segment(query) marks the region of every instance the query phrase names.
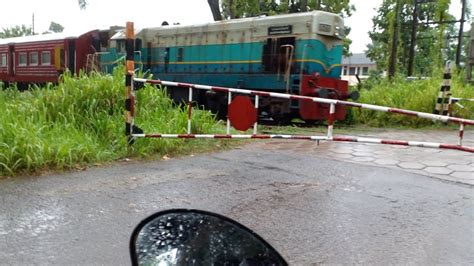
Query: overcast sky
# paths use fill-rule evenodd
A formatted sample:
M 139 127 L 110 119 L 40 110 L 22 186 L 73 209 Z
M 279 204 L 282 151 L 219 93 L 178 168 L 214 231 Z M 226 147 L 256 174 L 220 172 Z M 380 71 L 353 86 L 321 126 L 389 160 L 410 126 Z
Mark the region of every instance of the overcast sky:
M 32 15 L 35 14 L 35 32 L 43 32 L 47 30 L 51 21 L 61 24 L 65 27 L 65 31 L 74 32 L 79 32 L 97 28 L 104 29 L 114 25 L 124 25 L 126 21 L 134 21 L 137 28 L 154 26 L 158 26 L 165 20 L 171 23 L 178 22 L 184 25 L 211 22 L 212 16 L 206 0 L 88 0 L 90 6 L 85 10 L 80 10 L 77 4 L 77 0 L 2 0 L 2 11 L 0 17 L 0 29 L 23 24 L 30 26 L 32 22 Z M 352 30 L 349 36 L 353 41 L 351 48 L 352 53 L 363 52 L 370 41 L 367 32 L 371 30 L 372 24 L 371 18 L 376 14 L 374 10 L 383 0 L 350 0 L 358 8 L 351 18 L 346 20 L 346 24 L 350 25 Z M 451 8 L 454 15 L 459 18 L 460 10 L 459 0 L 452 0 L 453 4 Z

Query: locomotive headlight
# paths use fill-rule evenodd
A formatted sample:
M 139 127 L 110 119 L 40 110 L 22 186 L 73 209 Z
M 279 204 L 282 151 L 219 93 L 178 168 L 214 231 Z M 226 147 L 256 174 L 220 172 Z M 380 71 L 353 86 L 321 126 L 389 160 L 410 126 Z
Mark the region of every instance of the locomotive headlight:
M 320 23 L 318 29 L 321 32 L 330 33 L 331 31 L 331 25 L 322 23 Z

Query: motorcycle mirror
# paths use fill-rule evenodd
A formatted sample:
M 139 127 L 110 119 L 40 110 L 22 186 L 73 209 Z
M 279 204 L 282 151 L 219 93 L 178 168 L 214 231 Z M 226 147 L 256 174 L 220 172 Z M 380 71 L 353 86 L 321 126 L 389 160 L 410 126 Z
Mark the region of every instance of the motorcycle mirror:
M 249 229 L 235 221 L 221 215 L 200 210 L 175 209 L 156 213 L 142 221 L 133 231 L 130 242 L 130 252 L 132 265 L 288 265 L 282 256 L 262 238 Z

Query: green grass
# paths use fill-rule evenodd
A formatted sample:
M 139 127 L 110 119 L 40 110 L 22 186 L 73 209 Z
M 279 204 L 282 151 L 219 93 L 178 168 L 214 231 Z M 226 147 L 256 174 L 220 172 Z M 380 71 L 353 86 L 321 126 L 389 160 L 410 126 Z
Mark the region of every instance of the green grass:
M 124 120 L 124 68 L 116 68 L 113 75 L 92 74 L 75 77 L 65 74 L 58 85 L 47 85 L 41 88 L 35 87 L 20 93 L 16 88 L 0 89 L 0 105 L 3 109 L 0 113 L 0 176 L 34 173 L 49 170 L 80 169 L 92 164 L 108 162 L 127 157 L 142 158 L 154 158 L 165 155 L 172 156 L 200 151 L 212 150 L 236 142 L 232 141 L 167 139 L 138 139 L 131 148 L 126 144 Z M 407 81 L 398 78 L 393 82 L 383 80 L 367 82 L 367 89 L 362 89 L 359 102 L 432 113 L 442 80 L 441 78 L 432 78 L 427 80 Z M 185 133 L 187 128 L 187 107 L 176 107 L 166 95 L 165 90 L 146 85 L 144 89 L 137 92 L 137 111 L 136 124 L 148 133 Z M 336 133 L 342 134 L 356 130 L 391 127 L 402 128 L 439 127 L 444 125 L 428 120 L 367 110 L 354 109 L 351 114 L 354 127 L 341 127 L 341 122 L 336 127 Z M 204 110 L 194 110 L 192 133 L 225 133 L 225 122 L 218 122 L 214 115 Z M 327 128 L 312 128 L 304 129 L 293 127 L 260 127 L 259 132 L 266 131 L 285 134 L 325 134 Z M 463 84 L 461 75 L 453 77 L 452 93 L 455 97 L 474 98 L 474 86 Z M 458 116 L 474 120 L 474 103 L 464 103 L 465 109 L 456 109 Z
M 386 79 L 368 83 L 368 89 L 362 89 L 359 102 L 364 103 L 398 108 L 430 113 L 434 110 L 435 104 L 442 82 L 442 74 L 438 73 L 435 77 L 424 80 L 408 81 L 402 78 L 398 78 L 391 82 Z M 436 123 L 430 120 L 368 110 L 354 109 L 353 112 L 355 123 L 369 126 L 384 127 L 388 126 L 393 127 L 407 126 L 412 127 L 420 127 L 431 126 Z M 463 74 L 453 76 L 451 91 L 454 97 L 463 98 L 474 98 L 474 87 L 463 82 Z M 455 116 L 471 119 L 474 119 L 474 103 L 463 103 L 465 109 L 454 106 Z
M 36 87 L 21 93 L 15 88 L 0 90 L 0 105 L 3 109 L 0 113 L 0 176 L 30 173 L 46 170 L 58 170 L 79 168 L 96 163 L 111 161 L 131 156 L 145 159 L 151 155 L 173 155 L 192 152 L 196 150 L 211 149 L 221 143 L 203 140 L 195 141 L 188 141 L 180 139 L 138 139 L 131 149 L 127 147 L 124 131 L 124 81 L 123 68 L 117 68 L 113 75 L 104 75 L 96 74 L 73 77 L 67 74 L 62 77 L 62 82 L 56 86 L 48 85 L 43 88 Z M 187 108 L 176 108 L 163 91 L 147 85 L 137 93 L 137 115 L 136 124 L 151 133 L 185 133 L 187 126 Z M 222 132 L 223 128 L 209 112 L 196 109 L 193 113 L 193 133 L 212 132 Z

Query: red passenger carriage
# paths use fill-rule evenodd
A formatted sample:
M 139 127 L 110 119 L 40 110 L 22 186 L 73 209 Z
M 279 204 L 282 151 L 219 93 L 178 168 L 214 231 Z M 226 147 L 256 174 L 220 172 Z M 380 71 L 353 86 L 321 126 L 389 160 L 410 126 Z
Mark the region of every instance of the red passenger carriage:
M 57 82 L 60 74 L 67 69 L 73 73 L 77 73 L 87 65 L 87 55 L 95 53 L 100 47 L 99 31 L 95 30 L 79 35 L 67 35 L 63 33 L 30 36 L 5 39 L 0 39 L 0 80 L 6 83 L 14 83 L 23 84 L 36 83 Z

